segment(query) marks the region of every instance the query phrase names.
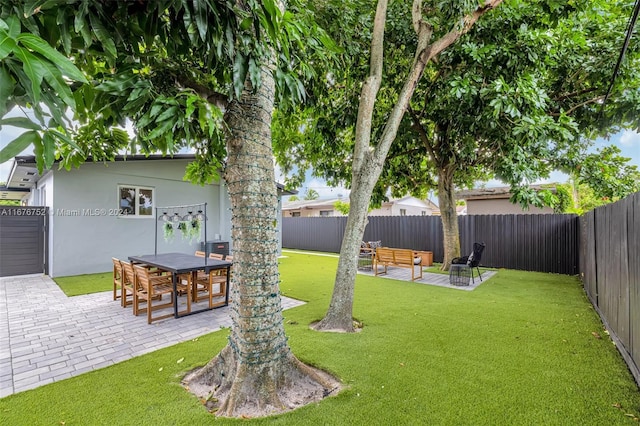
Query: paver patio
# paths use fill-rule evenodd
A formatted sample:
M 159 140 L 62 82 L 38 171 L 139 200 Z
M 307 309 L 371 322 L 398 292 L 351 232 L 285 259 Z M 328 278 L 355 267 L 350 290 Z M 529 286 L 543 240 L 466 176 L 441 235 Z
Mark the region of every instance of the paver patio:
M 49 276 L 35 275 L 0 278 L 0 398 L 104 367 L 150 352 L 201 336 L 231 325 L 228 306 L 177 319 L 171 318 L 147 325 L 146 315 L 132 316 L 131 308 L 123 309 L 119 302 L 113 301 L 111 291 L 72 297 L 67 297 Z M 282 296 L 283 310 L 304 304 L 300 301 Z

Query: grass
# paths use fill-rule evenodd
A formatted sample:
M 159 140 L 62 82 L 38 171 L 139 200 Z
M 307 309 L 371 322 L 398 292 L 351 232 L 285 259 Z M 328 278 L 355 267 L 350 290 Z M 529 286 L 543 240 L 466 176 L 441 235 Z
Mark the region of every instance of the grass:
M 92 293 L 107 291 L 112 291 L 113 287 L 113 274 L 111 270 L 109 272 L 71 276 L 55 278 L 54 281 L 68 297 Z
M 403 425 L 426 424 L 451 425 L 633 425 L 640 412 L 640 392 L 575 278 L 561 275 L 503 270 L 471 292 L 359 275 L 356 281 L 354 315 L 365 325 L 362 332 L 350 335 L 309 331 L 308 324 L 324 316 L 331 296 L 337 258 L 288 253 L 280 261 L 281 291 L 288 296 L 308 301 L 306 305 L 284 312 L 286 330 L 292 350 L 303 361 L 323 368 L 338 376 L 347 387 L 338 396 L 274 418 L 250 420 L 250 424 L 323 425 Z M 179 386 L 180 377 L 188 370 L 209 360 L 226 344 L 226 332 L 221 331 L 97 371 L 0 399 L 0 424 L 23 425 L 175 425 L 198 425 L 213 421 L 200 404 Z M 218 424 L 233 424 L 238 421 L 215 419 Z

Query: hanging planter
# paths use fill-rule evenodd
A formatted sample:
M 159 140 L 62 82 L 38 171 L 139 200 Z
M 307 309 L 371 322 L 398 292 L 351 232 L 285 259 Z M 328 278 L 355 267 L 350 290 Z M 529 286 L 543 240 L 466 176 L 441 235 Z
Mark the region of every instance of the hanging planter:
M 171 222 L 165 222 L 163 225 L 164 237 L 165 241 L 170 242 L 173 240 L 174 236 L 174 224 Z
M 190 222 L 189 233 L 190 241 L 196 240 L 199 238 L 200 234 L 201 224 L 200 220 L 195 219 Z
M 189 222 L 184 221 L 180 221 L 177 225 L 178 230 L 180 230 L 183 239 L 188 239 L 189 231 Z

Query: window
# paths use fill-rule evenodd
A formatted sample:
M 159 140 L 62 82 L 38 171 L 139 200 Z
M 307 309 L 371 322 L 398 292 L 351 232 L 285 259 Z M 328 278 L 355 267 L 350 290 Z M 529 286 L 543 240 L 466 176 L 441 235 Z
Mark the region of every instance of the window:
M 300 213 L 299 211 L 297 212 L 291 212 L 291 217 L 300 217 Z
M 118 188 L 118 194 L 119 202 L 119 216 L 142 217 L 154 217 L 154 188 L 140 187 L 129 185 L 120 185 Z
M 406 216 L 406 212 L 407 213 L 406 209 L 400 209 L 400 216 Z
M 331 210 L 321 210 L 319 213 L 320 216 L 323 217 L 328 217 L 333 215 L 333 211 Z

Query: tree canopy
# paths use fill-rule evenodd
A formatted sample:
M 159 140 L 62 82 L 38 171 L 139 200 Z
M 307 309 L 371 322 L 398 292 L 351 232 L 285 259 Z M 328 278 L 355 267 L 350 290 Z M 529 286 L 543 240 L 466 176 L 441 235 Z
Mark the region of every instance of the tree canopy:
M 240 95 L 247 78 L 256 88 L 260 83 L 260 67 L 271 48 L 278 52 L 275 63 L 276 97 L 284 103 L 302 99 L 306 95 L 301 80 L 313 75 L 314 69 L 308 65 L 314 54 L 317 63 L 321 63 L 323 57 L 313 52 L 332 47 L 332 42 L 294 2 L 286 12 L 280 12 L 273 0 L 246 3 L 175 0 L 128 2 L 100 1 L 91 3 L 81 1 L 53 2 L 34 0 L 3 2 L 0 12 L 0 35 L 3 39 L 0 52 L 0 117 L 14 106 L 33 109 L 38 120 L 35 124 L 23 119 L 3 120 L 1 124 L 23 127 L 30 132 L 14 141 L 0 155 L 4 162 L 31 143 L 35 145 L 39 167 L 49 167 L 57 157 L 65 167 L 77 166 L 88 158 L 109 159 L 119 150 L 173 154 L 188 145 L 195 150 L 197 160 L 188 170 L 189 177 L 198 182 L 211 181 L 225 157 L 223 116 L 229 102 Z M 122 130 L 129 119 L 136 133 L 132 141 Z M 65 78 L 86 84 L 67 85 Z M 108 143 L 93 143 L 97 139 Z
M 438 191 L 446 235 L 456 235 L 446 244 L 448 259 L 459 254 L 455 216 L 454 189 L 473 185 L 475 181 L 495 176 L 512 185 L 515 203 L 538 205 L 557 201 L 549 191 L 536 192 L 529 189 L 528 184 L 548 176 L 552 170 L 566 170 L 584 159 L 589 138 L 610 134 L 622 128 L 639 128 L 639 42 L 632 41 L 608 102 L 603 109 L 602 104 L 624 37 L 631 6 L 625 2 L 585 1 L 573 2 L 540 0 L 529 2 L 512 0 L 506 2 L 489 16 L 480 20 L 461 40 L 429 63 L 412 99 L 373 195 L 374 204 L 385 198 L 391 188 L 391 195 L 400 196 L 410 193 L 423 198 L 431 188 Z M 341 159 L 350 158 L 355 113 L 347 107 L 355 95 L 348 90 L 360 77 L 353 75 L 362 68 L 353 66 L 334 77 L 336 83 L 319 88 L 312 113 L 303 111 L 296 116 L 310 123 L 296 137 L 313 141 L 294 153 L 295 163 L 308 165 L 332 183 L 350 182 L 348 163 L 339 168 Z M 389 13 L 385 53 L 389 59 L 383 69 L 385 85 L 379 92 L 373 123 L 382 123 L 397 99 L 402 82 L 398 77 L 411 65 L 410 51 L 418 44 L 409 31 L 409 12 L 398 6 Z

